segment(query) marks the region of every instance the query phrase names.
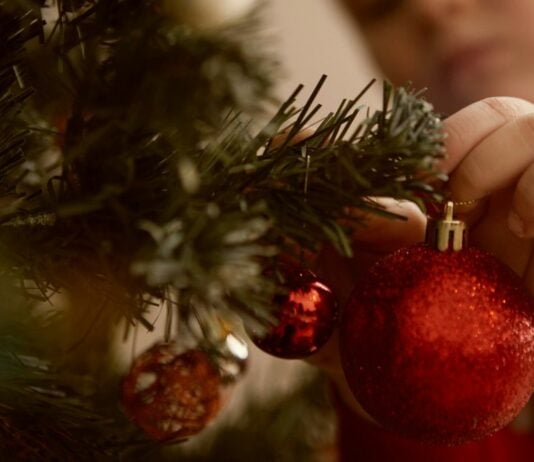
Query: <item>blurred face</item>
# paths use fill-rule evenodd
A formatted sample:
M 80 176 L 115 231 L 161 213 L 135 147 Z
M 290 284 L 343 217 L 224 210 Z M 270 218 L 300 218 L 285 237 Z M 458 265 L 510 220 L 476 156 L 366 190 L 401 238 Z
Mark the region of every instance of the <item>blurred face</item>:
M 449 113 L 477 100 L 490 96 L 515 96 L 534 101 L 534 0 L 344 0 L 359 23 L 364 36 L 386 76 L 396 84 L 412 83 L 416 89 L 428 87 L 427 97 L 435 104 L 438 110 Z

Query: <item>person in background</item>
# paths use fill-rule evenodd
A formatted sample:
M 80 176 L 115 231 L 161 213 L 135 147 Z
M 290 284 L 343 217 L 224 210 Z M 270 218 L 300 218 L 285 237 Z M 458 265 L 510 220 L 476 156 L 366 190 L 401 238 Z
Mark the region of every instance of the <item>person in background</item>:
M 427 88 L 426 96 L 440 112 L 448 115 L 445 122 L 447 156 L 440 167 L 451 176 L 447 185 L 454 201 L 470 203 L 456 209 L 471 225 L 470 242 L 496 255 L 522 277 L 528 289 L 534 292 L 534 0 L 340 0 L 354 19 L 377 62 L 389 80 L 398 85 L 410 83 L 416 88 Z M 348 389 L 341 369 L 335 337 L 310 361 L 327 371 L 335 384 L 339 422 L 339 461 L 344 462 L 420 462 L 530 462 L 534 460 L 534 426 L 528 409 L 509 427 L 481 441 L 453 447 L 444 447 L 418 444 L 388 432 L 374 423 L 359 406 Z M 333 252 L 325 251 L 321 258 L 322 277 L 330 283 L 342 302 L 347 298 L 356 276 L 382 254 L 423 240 L 426 218 L 415 205 L 383 199 L 384 206 L 409 218 L 404 222 L 370 217 L 367 227 L 357 235 L 355 257 L 350 260 L 340 258 Z

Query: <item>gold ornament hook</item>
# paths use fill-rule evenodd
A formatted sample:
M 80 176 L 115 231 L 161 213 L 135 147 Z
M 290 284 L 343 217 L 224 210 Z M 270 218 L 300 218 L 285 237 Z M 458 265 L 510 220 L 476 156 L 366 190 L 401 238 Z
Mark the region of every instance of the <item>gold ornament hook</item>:
M 466 223 L 460 220 L 454 220 L 454 204 L 451 200 L 445 204 L 443 217 L 439 219 L 429 218 L 426 231 L 426 243 L 432 247 L 440 251 L 445 251 L 449 250 L 458 251 L 463 249 L 467 244 L 467 230 Z

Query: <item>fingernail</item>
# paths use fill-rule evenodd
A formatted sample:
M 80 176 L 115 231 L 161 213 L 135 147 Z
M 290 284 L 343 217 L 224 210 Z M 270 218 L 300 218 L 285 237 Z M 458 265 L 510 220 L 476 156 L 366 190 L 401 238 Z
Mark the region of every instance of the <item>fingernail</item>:
M 511 231 L 519 237 L 524 237 L 526 234 L 525 225 L 523 221 L 518 215 L 518 214 L 512 211 L 509 215 L 508 218 L 508 226 Z

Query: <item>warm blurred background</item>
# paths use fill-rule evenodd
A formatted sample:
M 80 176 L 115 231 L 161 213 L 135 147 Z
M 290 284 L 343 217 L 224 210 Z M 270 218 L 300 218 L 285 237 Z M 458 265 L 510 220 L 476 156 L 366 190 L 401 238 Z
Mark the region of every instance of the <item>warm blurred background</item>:
M 281 58 L 286 74 L 280 83 L 280 96 L 285 97 L 301 82 L 310 90 L 322 74 L 328 74 L 326 86 L 319 100 L 328 111 L 335 110 L 342 99 L 355 96 L 372 78 L 379 77 L 379 73 L 373 65 L 361 42 L 354 24 L 336 0 L 269 0 L 268 22 L 278 39 L 277 50 Z M 380 85 L 375 85 L 364 102 L 368 104 L 375 104 L 380 94 Z

